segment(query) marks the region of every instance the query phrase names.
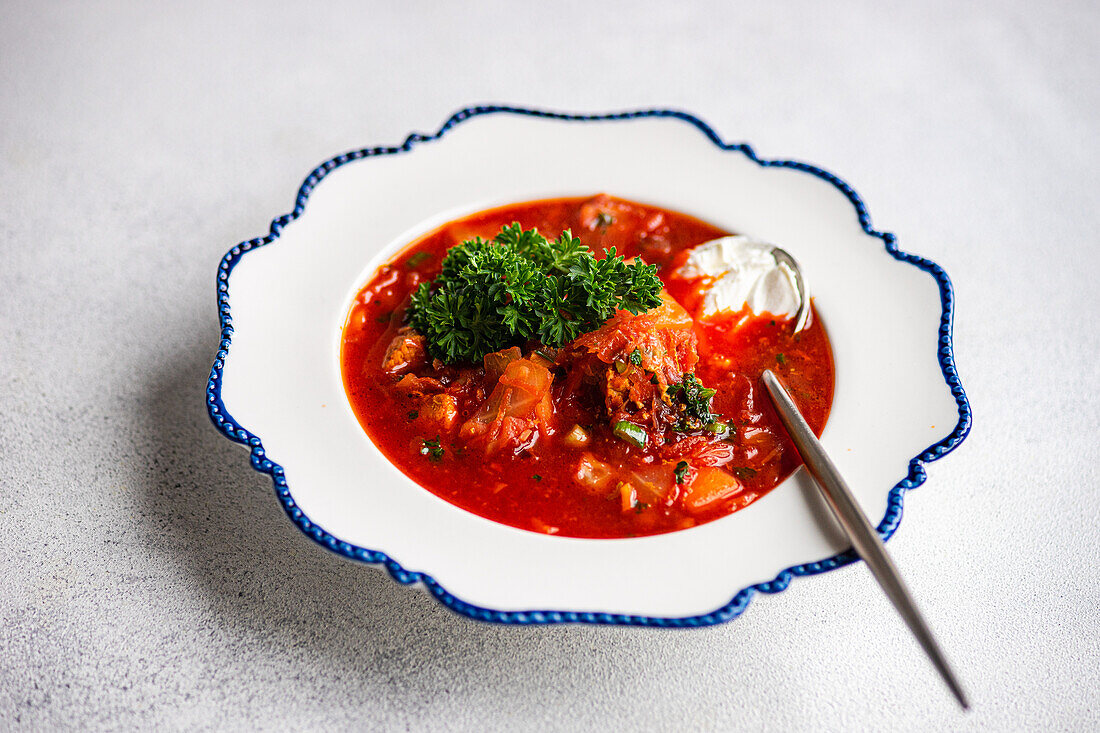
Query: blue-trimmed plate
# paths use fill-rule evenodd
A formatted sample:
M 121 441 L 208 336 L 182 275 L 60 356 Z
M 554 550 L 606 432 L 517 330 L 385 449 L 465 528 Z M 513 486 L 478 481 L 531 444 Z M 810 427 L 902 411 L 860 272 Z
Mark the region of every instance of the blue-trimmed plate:
M 401 583 L 421 582 L 442 604 L 477 619 L 509 623 L 581 622 L 695 627 L 727 620 L 742 612 L 755 591 L 778 592 L 795 576 L 821 572 L 851 561 L 802 470 L 745 510 L 689 530 L 635 539 L 599 540 L 545 536 L 498 524 L 457 508 L 413 483 L 384 458 L 358 425 L 343 392 L 339 361 L 341 329 L 351 301 L 376 267 L 406 243 L 450 219 L 508 202 L 603 192 L 683 211 L 725 228 L 779 244 L 799 259 L 834 347 L 837 379 L 832 414 L 822 437 L 866 510 L 887 538 L 898 528 L 904 492 L 926 480 L 922 463 L 938 459 L 958 445 L 970 429 L 970 410 L 953 364 L 951 348 L 952 288 L 946 273 L 931 261 L 899 251 L 894 236 L 874 229 L 865 205 L 850 186 L 826 171 L 800 162 L 759 159 L 746 144 L 726 144 L 708 125 L 687 113 L 663 110 L 579 116 L 500 107 L 477 107 L 454 114 L 435 135 L 412 134 L 402 145 L 361 149 L 329 159 L 306 177 L 292 212 L 275 220 L 268 235 L 232 247 L 218 267 L 218 303 L 224 332 L 206 394 L 211 419 L 228 437 L 250 447 L 252 467 L 273 476 L 276 492 L 291 519 L 313 540 L 350 558 L 384 566 Z

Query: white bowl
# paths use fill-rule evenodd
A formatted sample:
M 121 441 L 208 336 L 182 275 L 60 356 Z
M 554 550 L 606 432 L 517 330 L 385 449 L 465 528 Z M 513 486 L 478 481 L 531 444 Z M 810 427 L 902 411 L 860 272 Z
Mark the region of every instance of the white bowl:
M 747 145 L 726 145 L 710 127 L 689 114 L 660 110 L 596 116 L 574 116 L 484 106 L 456 113 L 435 135 L 413 135 L 401 146 L 362 149 L 326 161 L 304 181 L 293 212 L 274 221 L 269 235 L 234 246 L 221 262 L 218 283 L 223 336 L 206 395 L 212 420 L 229 437 L 250 447 L 253 468 L 271 474 L 289 517 L 313 539 L 346 557 L 383 565 L 402 583 L 422 582 L 446 606 L 475 618 L 510 623 L 587 622 L 678 626 L 716 623 L 739 615 L 755 591 L 777 592 L 794 576 L 821 572 L 851 561 L 838 534 L 803 469 L 746 509 L 698 527 L 656 536 L 611 540 L 552 537 L 505 526 L 459 509 L 411 481 L 385 459 L 358 424 L 344 393 L 339 360 L 342 327 L 352 299 L 377 267 L 408 242 L 455 217 L 510 202 L 604 192 L 689 213 L 726 229 L 778 244 L 798 258 L 835 351 L 836 387 L 832 412 L 822 438 L 865 509 L 887 538 L 899 525 L 903 492 L 925 481 L 921 463 L 937 459 L 959 444 L 970 429 L 970 411 L 951 356 L 952 287 L 944 271 L 932 262 L 897 251 L 893 235 L 873 230 L 864 204 L 846 183 L 819 168 L 796 162 L 759 160 Z

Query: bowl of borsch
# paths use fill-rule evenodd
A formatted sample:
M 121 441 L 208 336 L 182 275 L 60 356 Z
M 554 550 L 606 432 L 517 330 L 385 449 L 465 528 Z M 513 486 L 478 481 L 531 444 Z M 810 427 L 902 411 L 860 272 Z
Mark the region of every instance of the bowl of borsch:
M 208 387 L 207 406 L 216 427 L 250 449 L 252 467 L 269 474 L 288 516 L 311 538 L 341 555 L 385 568 L 400 582 L 421 585 L 450 608 L 474 618 L 507 623 L 582 622 L 671 626 L 702 626 L 738 616 L 756 591 L 777 592 L 796 576 L 820 573 L 851 561 L 759 382 L 765 368 L 779 374 L 884 537 L 897 529 L 904 493 L 925 481 L 923 465 L 952 451 L 969 431 L 970 413 L 951 353 L 952 285 L 939 265 L 901 250 L 894 235 L 873 227 L 867 207 L 848 183 L 814 165 L 761 156 L 745 143 L 729 143 L 698 118 L 679 111 L 653 110 L 607 115 L 569 115 L 511 108 L 462 109 L 433 134 L 413 134 L 400 144 L 358 149 L 326 161 L 307 176 L 291 212 L 274 220 L 269 234 L 234 246 L 221 262 L 217 278 L 223 337 Z M 801 292 L 785 263 L 768 257 L 772 244 L 793 255 L 809 292 Z

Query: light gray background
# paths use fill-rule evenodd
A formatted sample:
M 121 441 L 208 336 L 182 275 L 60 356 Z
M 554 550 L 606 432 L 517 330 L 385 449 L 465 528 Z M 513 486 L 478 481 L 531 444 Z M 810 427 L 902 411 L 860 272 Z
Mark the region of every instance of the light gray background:
M 1100 13 L 1094 2 L 906 5 L 873 2 L 828 3 L 574 5 L 494 3 L 279 4 L 278 6 L 0 3 L 0 728 L 357 728 L 374 730 L 765 729 L 1096 729 L 1100 724 L 1100 506 L 1096 460 L 1100 447 L 1100 339 L 1097 332 Z M 880 225 L 897 233 L 902 246 L 943 263 L 957 286 L 956 357 L 976 413 L 973 435 L 906 502 L 906 517 L 891 549 L 972 693 L 974 710 L 961 714 L 862 565 L 799 581 L 779 596 L 757 598 L 734 623 L 695 632 L 583 627 L 503 628 L 467 621 L 374 570 L 325 553 L 286 520 L 266 477 L 249 470 L 245 452 L 213 431 L 203 409 L 203 389 L 218 337 L 213 278 L 220 255 L 291 208 L 297 185 L 314 164 L 347 148 L 400 142 L 410 130 L 432 131 L 457 107 L 492 101 L 589 112 L 671 105 L 694 111 L 729 139 L 750 141 L 762 155 L 812 160 L 854 183 Z

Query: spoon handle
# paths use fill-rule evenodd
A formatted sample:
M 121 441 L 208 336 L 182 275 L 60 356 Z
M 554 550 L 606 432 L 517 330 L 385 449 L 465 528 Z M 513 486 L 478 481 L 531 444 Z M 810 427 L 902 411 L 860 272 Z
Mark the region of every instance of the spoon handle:
M 883 542 L 856 501 L 851 491 L 778 378 L 771 370 L 765 370 L 762 379 L 780 418 L 810 474 L 821 490 L 827 503 L 855 549 L 906 623 L 962 707 L 968 709 L 969 703 L 961 686 L 888 553 Z

